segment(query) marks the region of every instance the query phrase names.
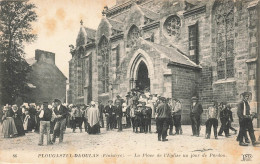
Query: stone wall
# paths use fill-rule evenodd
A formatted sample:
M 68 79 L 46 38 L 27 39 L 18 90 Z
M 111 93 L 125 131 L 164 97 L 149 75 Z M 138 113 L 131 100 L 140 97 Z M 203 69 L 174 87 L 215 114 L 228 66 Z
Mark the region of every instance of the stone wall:
M 232 50 L 234 58 L 234 76 L 222 79 L 218 78 L 218 67 L 217 62 L 219 58 L 217 55 L 218 48 L 217 39 L 217 27 L 215 24 L 215 20 L 213 7 L 217 1 L 208 0 L 202 1 L 196 6 L 192 8 L 182 1 L 172 0 L 164 1 L 156 0 L 149 1 L 139 1 L 123 9 L 108 18 L 124 22 L 123 35 L 112 41 L 112 27 L 106 17 L 102 19 L 96 34 L 96 49 L 88 50 L 86 53 L 92 52 L 93 58 L 93 72 L 92 76 L 93 83 L 92 90 L 93 100 L 102 99 L 105 103 L 109 98 L 113 98 L 118 94 L 124 97 L 126 93 L 130 90 L 130 83 L 131 77 L 128 70 L 131 66 L 131 61 L 133 57 L 140 49 L 149 55 L 153 62 L 149 67 L 156 71 L 151 79 L 151 92 L 170 97 L 170 95 L 180 97 L 184 102 L 184 108 L 188 108 L 191 96 L 195 95 L 199 97 L 204 109 L 203 118 L 204 122 L 206 118 L 206 112 L 214 99 L 219 102 L 225 101 L 231 104 L 234 117 L 237 124 L 236 107 L 236 103 L 241 99 L 240 94 L 245 91 L 251 91 L 253 95 L 251 103 L 252 111 L 259 113 L 259 103 L 259 96 L 257 91 L 259 80 L 259 46 L 259 22 L 257 18 L 260 14 L 258 1 L 250 0 L 238 0 L 234 2 L 234 19 L 232 35 L 234 39 L 233 46 L 228 45 Z M 143 41 L 139 41 L 133 46 L 127 47 L 128 33 L 132 25 L 136 25 L 139 29 L 142 38 L 164 46 L 171 46 L 176 48 L 196 63 L 202 68 L 198 73 L 196 70 L 187 69 L 180 67 L 172 67 L 169 72 L 167 65 L 168 61 L 159 57 L 158 52 Z M 110 65 L 109 69 L 110 87 L 109 93 L 105 93 L 99 94 L 100 90 L 100 82 L 98 82 L 98 54 L 97 56 L 99 40 L 103 35 L 109 40 L 110 52 Z M 171 16 L 177 16 L 180 20 L 180 28 L 176 31 L 179 35 L 169 35 L 165 27 L 165 21 Z M 141 10 L 141 7 L 151 10 L 158 15 L 158 19 L 149 28 L 144 24 L 145 16 L 145 12 Z M 197 49 L 196 53 L 189 49 L 191 44 L 189 38 L 190 35 L 189 28 L 196 24 L 198 28 L 197 37 Z M 184 109 L 184 122 L 189 124 L 188 117 L 188 110 Z M 175 84 L 177 78 L 184 82 L 179 86 Z M 119 65 L 117 65 L 117 57 L 119 51 Z M 170 86 L 170 76 L 173 80 Z M 120 0 L 119 6 L 122 4 Z M 175 73 L 178 69 L 179 73 Z M 168 89 L 172 90 L 168 93 Z

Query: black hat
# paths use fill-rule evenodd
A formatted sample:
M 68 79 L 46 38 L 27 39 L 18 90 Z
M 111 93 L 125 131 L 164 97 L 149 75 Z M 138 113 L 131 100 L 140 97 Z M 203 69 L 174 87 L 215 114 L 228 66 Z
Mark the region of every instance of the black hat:
M 54 99 L 53 103 L 54 102 L 62 102 L 58 99 Z
M 166 98 L 164 97 L 159 98 L 162 100 L 160 101 L 166 101 Z
M 248 91 L 246 91 L 240 94 L 243 96 L 243 97 L 247 95 L 250 96 L 252 96 L 252 93 Z

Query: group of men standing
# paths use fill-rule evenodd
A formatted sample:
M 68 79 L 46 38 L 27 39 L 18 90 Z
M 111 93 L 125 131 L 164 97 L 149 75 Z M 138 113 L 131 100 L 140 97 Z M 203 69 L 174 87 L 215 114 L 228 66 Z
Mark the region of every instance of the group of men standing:
M 235 133 L 238 131 L 231 126 L 231 122 L 233 122 L 232 112 L 231 109 L 231 105 L 226 103 L 227 102 L 221 102 L 219 106 L 215 100 L 212 105 L 213 106 L 209 107 L 207 115 L 208 115 L 208 119 L 205 124 L 206 126 L 206 139 L 210 139 L 211 129 L 213 125 L 215 139 L 218 139 L 217 136 L 222 136 L 223 131 L 224 132 L 226 137 L 230 137 L 229 130 L 229 129 L 233 130 Z M 245 92 L 241 94 L 243 97 L 242 101 L 240 101 L 237 105 L 237 115 L 239 119 L 239 128 L 240 126 L 239 133 L 237 139 L 238 142 L 239 140 L 239 145 L 242 146 L 248 146 L 249 140 L 247 136 L 247 130 L 248 132 L 253 146 L 257 144 L 255 136 L 252 122 L 254 118 L 257 118 L 256 113 L 251 112 L 250 106 L 249 103 L 249 98 L 251 94 L 250 92 Z M 218 122 L 218 118 L 220 118 L 221 126 L 219 131 L 217 134 Z
M 69 113 L 70 115 L 73 132 L 75 132 L 76 126 L 78 124 L 82 133 L 82 123 L 84 122 L 86 130 L 89 134 L 95 134 L 100 133 L 100 127 L 106 127 L 106 130 L 111 130 L 117 128 L 120 133 L 123 129 L 123 127 L 132 127 L 135 133 L 142 132 L 144 133 L 151 132 L 151 127 L 152 113 L 155 113 L 156 128 L 158 135 L 158 141 L 167 141 L 167 133 L 169 129 L 169 135 L 173 135 L 173 122 L 174 122 L 176 134 L 182 134 L 181 121 L 182 107 L 181 102 L 177 99 L 167 99 L 163 97 L 158 97 L 151 106 L 148 101 L 150 99 L 145 99 L 141 96 L 137 97 L 134 94 L 126 96 L 128 100 L 124 100 L 119 97 L 114 101 L 110 100 L 108 101 L 108 105 L 104 106 L 100 100 L 98 106 L 92 101 L 89 106 L 87 106 L 82 110 L 73 106 L 66 107 L 62 105 L 60 100 L 56 99 L 53 102 L 52 110 L 48 107 L 48 103 L 44 102 L 39 114 L 40 124 L 40 134 L 39 145 L 43 145 L 43 137 L 44 133 L 47 133 L 47 144 L 53 144 L 58 136 L 59 142 L 63 142 L 63 136 L 68 118 Z M 207 121 L 205 122 L 206 128 L 206 138 L 210 139 L 211 129 L 213 126 L 215 139 L 224 132 L 226 137 L 230 136 L 229 133 L 229 129 L 236 130 L 231 128 L 231 122 L 233 121 L 231 109 L 230 105 L 223 102 L 219 105 L 215 100 L 212 106 L 210 106 L 207 112 Z M 249 91 L 242 94 L 243 100 L 237 104 L 237 114 L 239 118 L 239 122 L 240 128 L 237 140 L 239 141 L 239 145 L 243 146 L 247 146 L 248 139 L 246 131 L 248 131 L 253 145 L 257 144 L 252 123 L 252 120 L 257 117 L 255 113 L 251 113 L 250 106 L 248 102 L 250 95 Z M 190 116 L 192 132 L 192 136 L 199 136 L 200 134 L 201 116 L 203 112 L 202 106 L 197 97 L 191 97 Z M 51 121 L 55 123 L 53 130 L 53 135 L 51 139 L 50 135 Z M 221 128 L 217 134 L 218 123 L 218 119 L 220 116 Z

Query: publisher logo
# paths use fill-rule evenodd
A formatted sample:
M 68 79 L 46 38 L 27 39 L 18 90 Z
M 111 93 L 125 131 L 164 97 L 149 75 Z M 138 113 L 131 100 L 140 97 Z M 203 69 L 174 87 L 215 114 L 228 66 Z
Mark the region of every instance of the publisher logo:
M 252 161 L 253 155 L 251 154 L 242 154 L 242 160 L 240 161 Z

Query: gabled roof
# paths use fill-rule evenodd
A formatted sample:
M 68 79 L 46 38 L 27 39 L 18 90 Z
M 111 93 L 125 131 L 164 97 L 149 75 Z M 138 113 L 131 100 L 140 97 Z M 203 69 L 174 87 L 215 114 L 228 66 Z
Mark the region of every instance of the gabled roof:
M 96 31 L 96 30 L 86 27 L 84 27 L 87 34 L 87 37 L 91 39 L 95 39 Z
M 156 13 L 146 8 L 139 6 L 138 6 L 143 12 L 145 17 L 149 18 L 153 20 L 157 20 L 159 18 L 159 14 Z
M 117 30 L 118 31 L 123 31 L 123 23 L 119 21 L 113 19 L 107 18 L 107 19 L 111 25 L 113 29 Z
M 55 69 L 57 73 L 58 72 L 60 75 L 62 77 L 66 79 L 68 78 L 62 73 L 64 72 L 61 72 L 59 68 L 54 64 L 52 64 L 46 63 L 44 64 L 49 66 L 44 68 L 49 71 L 54 71 Z M 38 65 L 35 63 L 37 63 L 37 59 L 36 61 L 34 57 L 31 58 L 29 58 L 25 59 L 29 65 L 34 67 L 34 66 Z M 40 63 L 42 63 L 41 61 Z
M 141 40 L 146 44 L 150 45 L 151 47 L 155 49 L 163 56 L 160 57 L 164 57 L 167 58 L 172 62 L 178 64 L 184 65 L 192 67 L 201 68 L 201 67 L 192 61 L 179 50 L 177 48 L 167 47 L 162 45 L 147 41 L 143 39 Z

